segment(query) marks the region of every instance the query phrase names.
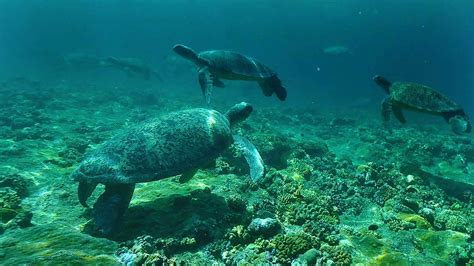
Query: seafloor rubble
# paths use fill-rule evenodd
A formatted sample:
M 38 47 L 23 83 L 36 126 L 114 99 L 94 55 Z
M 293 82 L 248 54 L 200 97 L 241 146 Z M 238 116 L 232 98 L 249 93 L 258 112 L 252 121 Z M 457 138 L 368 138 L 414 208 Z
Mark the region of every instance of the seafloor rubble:
M 0 103 L 0 264 L 39 263 L 111 264 L 144 265 L 189 262 L 196 264 L 255 264 L 260 263 L 338 265 L 455 265 L 474 264 L 474 212 L 473 181 L 469 179 L 474 171 L 474 142 L 471 136 L 455 136 L 440 119 L 420 125 L 413 123 L 395 129 L 391 135 L 382 129 L 375 108 L 372 116 L 367 117 L 367 111 L 334 111 L 315 108 L 255 107 L 255 113 L 235 131 L 248 136 L 259 150 L 267 166 L 267 176 L 256 185 L 249 180 L 247 165 L 236 149 L 231 149 L 206 169 L 202 169 L 187 183 L 181 184 L 174 178 L 138 185 L 122 231 L 110 239 L 98 237 L 90 225 L 90 211 L 77 204 L 76 186 L 68 176 L 87 151 L 122 128 L 166 112 L 203 105 L 200 98 L 182 100 L 164 97 L 162 93 L 112 88 L 49 86 L 19 81 L 15 84 L 2 84 Z M 235 102 L 217 101 L 217 109 L 224 110 Z

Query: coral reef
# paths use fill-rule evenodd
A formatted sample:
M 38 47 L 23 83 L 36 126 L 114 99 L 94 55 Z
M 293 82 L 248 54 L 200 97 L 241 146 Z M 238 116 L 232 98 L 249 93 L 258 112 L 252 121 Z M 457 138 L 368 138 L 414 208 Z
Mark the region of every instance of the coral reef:
M 7 264 L 114 264 L 139 265 L 162 264 L 239 264 L 366 265 L 418 264 L 465 265 L 474 262 L 474 194 L 473 183 L 469 178 L 474 170 L 474 142 L 468 137 L 449 135 L 435 125 L 416 128 L 407 126 L 394 128 L 392 135 L 374 125 L 379 123 L 379 117 L 300 108 L 260 107 L 251 118 L 234 131 L 248 137 L 260 151 L 266 166 L 266 176 L 257 183 L 250 182 L 246 161 L 236 149 L 231 148 L 214 162 L 203 168 L 187 183 L 181 184 L 174 178 L 138 185 L 124 220 L 123 232 L 106 239 L 93 237 L 87 234 L 87 224 L 92 212 L 79 206 L 76 196 L 77 185 L 67 177 L 87 152 L 123 128 L 170 111 L 187 108 L 200 104 L 200 99 L 166 100 L 147 89 L 142 93 L 121 88 L 74 87 L 73 94 L 68 86 L 41 87 L 37 84 L 18 80 L 7 87 L 29 87 L 26 91 L 9 91 L 0 101 L 0 159 L 4 162 L 0 167 L 0 259 Z M 216 109 L 225 110 L 236 102 L 216 102 Z M 96 198 L 101 192 L 100 188 L 91 197 Z
M 274 247 L 276 253 L 275 258 L 277 263 L 282 263 L 286 264 L 290 262 L 306 252 L 311 249 L 319 247 L 319 243 L 317 242 L 316 238 L 308 234 L 304 233 L 296 233 L 292 234 L 286 234 L 284 235 L 280 234 L 276 236 L 272 239 L 267 248 Z

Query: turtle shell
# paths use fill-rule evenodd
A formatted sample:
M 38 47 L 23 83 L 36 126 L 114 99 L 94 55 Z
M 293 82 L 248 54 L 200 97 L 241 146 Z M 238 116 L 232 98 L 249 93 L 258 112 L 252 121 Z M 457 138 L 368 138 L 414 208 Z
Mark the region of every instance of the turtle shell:
M 255 59 L 236 52 L 221 50 L 214 50 L 210 51 L 205 51 L 198 54 L 199 58 L 205 60 L 210 68 L 215 71 L 223 73 L 229 73 L 242 77 L 250 79 L 264 79 L 269 78 L 276 75 L 270 68 Z
M 462 109 L 459 105 L 441 93 L 427 86 L 421 84 L 405 82 L 395 82 L 390 88 L 390 93 L 392 100 L 408 108 L 433 113 L 442 113 L 456 111 Z
M 77 181 L 84 181 L 100 183 L 135 183 L 152 181 L 180 174 L 189 170 L 201 167 L 208 163 L 215 158 L 232 144 L 233 140 L 228 121 L 225 116 L 216 111 L 205 109 L 192 109 L 169 114 L 157 119 L 152 120 L 124 131 L 98 147 L 90 153 L 73 174 L 73 178 Z

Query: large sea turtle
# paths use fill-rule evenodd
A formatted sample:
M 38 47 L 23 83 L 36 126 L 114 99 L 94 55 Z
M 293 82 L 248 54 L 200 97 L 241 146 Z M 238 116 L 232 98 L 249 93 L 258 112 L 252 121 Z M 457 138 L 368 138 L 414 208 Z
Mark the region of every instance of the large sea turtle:
M 441 93 L 427 86 L 420 84 L 408 82 L 398 82 L 392 83 L 383 77 L 377 75 L 372 79 L 389 94 L 382 103 L 382 117 L 386 124 L 389 121 L 391 112 L 402 123 L 407 122 L 401 110 L 405 109 L 442 116 L 450 125 L 452 129 L 456 134 L 469 133 L 471 130 L 471 124 L 469 118 L 464 111 L 462 107 Z
M 262 63 L 255 59 L 236 52 L 221 50 L 213 50 L 196 53 L 192 48 L 179 44 L 174 46 L 173 50 L 178 54 L 194 63 L 198 67 L 199 75 L 198 75 L 200 86 L 208 104 L 210 103 L 210 99 L 213 87 L 224 87 L 223 82 L 219 79 L 236 80 L 257 81 L 261 88 L 265 96 L 270 96 L 274 94 L 282 101 L 286 100 L 287 93 L 276 73 Z
M 148 64 L 141 59 L 137 58 L 125 58 L 109 57 L 104 60 L 104 63 L 110 66 L 113 66 L 125 72 L 130 75 L 134 73 L 142 75 L 144 79 L 149 80 L 153 76 L 160 81 L 162 81 L 161 75 L 156 71 Z
M 203 167 L 216 158 L 233 143 L 241 150 L 250 167 L 250 176 L 255 182 L 264 175 L 264 167 L 263 162 L 256 148 L 246 139 L 240 136 L 232 136 L 231 127 L 249 116 L 253 109 L 250 104 L 243 102 L 234 106 L 224 114 L 208 109 L 192 109 L 171 113 L 125 130 L 88 154 L 86 158 L 72 174 L 72 178 L 79 183 L 78 190 L 79 203 L 87 207 L 86 201 L 99 183 L 105 184 L 105 191 L 98 199 L 94 205 L 93 216 L 98 230 L 105 234 L 109 234 L 115 231 L 128 207 L 133 194 L 136 183 L 154 181 L 181 174 L 180 183 L 188 180 L 194 175 L 198 168 Z

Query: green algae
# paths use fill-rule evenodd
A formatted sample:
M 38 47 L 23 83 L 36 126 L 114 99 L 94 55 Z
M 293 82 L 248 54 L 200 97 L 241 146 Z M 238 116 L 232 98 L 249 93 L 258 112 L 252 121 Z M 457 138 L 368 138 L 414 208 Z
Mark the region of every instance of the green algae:
M 2 260 L 5 264 L 13 265 L 26 263 L 41 264 L 45 263 L 64 264 L 84 264 L 107 265 L 116 265 L 118 264 L 113 255 L 118 246 L 115 242 L 104 239 L 95 238 L 68 227 L 55 225 L 39 225 L 28 228 L 13 230 L 6 233 L 0 239 L 0 246 L 4 253 Z
M 368 264 L 368 265 L 379 266 L 389 266 L 393 265 L 406 266 L 412 265 L 412 263 L 409 258 L 409 257 L 404 254 L 397 252 L 393 252 L 395 253 L 388 253 L 380 255 L 375 258 L 374 262 Z
M 423 248 L 423 252 L 428 256 L 433 258 L 437 258 L 444 261 L 449 262 L 456 253 L 462 251 L 464 247 L 468 246 L 467 241 L 470 236 L 466 234 L 458 232 L 452 231 L 415 231 L 415 240 L 420 247 Z

